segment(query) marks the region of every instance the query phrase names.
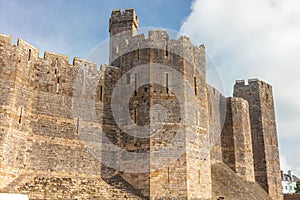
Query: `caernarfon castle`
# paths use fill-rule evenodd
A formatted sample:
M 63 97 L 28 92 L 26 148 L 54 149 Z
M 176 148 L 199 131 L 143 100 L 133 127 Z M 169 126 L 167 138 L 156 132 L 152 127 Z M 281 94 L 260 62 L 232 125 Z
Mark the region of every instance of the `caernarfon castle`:
M 227 98 L 206 82 L 206 54 L 204 45 L 198 46 L 193 45 L 188 37 L 182 36 L 176 39 L 170 38 L 167 32 L 162 30 L 151 30 L 147 35 L 138 33 L 138 17 L 133 9 L 113 10 L 109 23 L 110 40 L 108 65 L 103 64 L 99 70 L 96 63 L 75 57 L 71 64 L 67 56 L 45 51 L 43 58 L 39 56 L 39 50 L 21 39 L 14 45 L 10 36 L 0 35 L 0 193 L 11 193 L 26 194 L 31 200 L 52 199 L 99 199 L 103 200 L 120 199 L 165 199 L 210 200 L 214 199 L 247 200 L 282 200 L 279 155 L 272 86 L 258 79 L 240 80 L 235 82 L 233 96 Z

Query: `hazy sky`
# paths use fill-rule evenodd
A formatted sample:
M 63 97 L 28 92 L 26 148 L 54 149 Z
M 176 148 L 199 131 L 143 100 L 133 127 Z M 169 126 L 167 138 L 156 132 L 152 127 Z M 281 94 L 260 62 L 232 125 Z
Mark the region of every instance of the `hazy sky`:
M 258 78 L 270 83 L 273 87 L 275 99 L 276 113 L 280 147 L 281 165 L 284 170 L 292 169 L 296 174 L 300 175 L 300 160 L 298 155 L 300 140 L 299 134 L 300 130 L 300 92 L 298 88 L 300 84 L 298 57 L 300 56 L 300 0 L 294 0 L 167 0 L 136 1 L 130 0 L 42 0 L 0 0 L 0 33 L 14 36 L 14 42 L 20 37 L 40 49 L 41 56 L 45 50 L 69 55 L 71 61 L 75 56 L 85 58 L 94 47 L 102 41 L 108 39 L 108 20 L 112 10 L 118 8 L 134 7 L 137 12 L 141 27 L 152 27 L 172 29 L 190 36 L 198 45 L 204 43 L 210 56 L 215 63 L 222 76 L 227 96 L 232 94 L 233 83 L 237 79 Z

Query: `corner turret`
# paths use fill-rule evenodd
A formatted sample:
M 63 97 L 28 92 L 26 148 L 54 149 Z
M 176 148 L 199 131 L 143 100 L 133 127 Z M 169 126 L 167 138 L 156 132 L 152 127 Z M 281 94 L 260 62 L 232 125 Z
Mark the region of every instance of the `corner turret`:
M 125 34 L 129 34 L 130 36 L 134 36 L 137 34 L 138 26 L 138 18 L 134 9 L 132 8 L 128 8 L 124 11 L 120 10 L 113 10 L 109 21 L 109 28 L 110 36 L 115 36 L 113 35 L 119 34 L 123 32 L 128 32 Z

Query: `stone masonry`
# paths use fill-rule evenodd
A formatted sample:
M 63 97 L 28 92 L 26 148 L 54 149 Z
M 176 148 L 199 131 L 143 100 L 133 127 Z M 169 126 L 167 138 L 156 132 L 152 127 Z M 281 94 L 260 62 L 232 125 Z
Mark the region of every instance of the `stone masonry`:
M 249 105 L 250 120 L 252 139 L 253 156 L 254 164 L 255 179 L 269 194 L 274 199 L 283 199 L 281 182 L 279 156 L 278 143 L 275 117 L 273 96 L 272 87 L 268 84 L 262 81 L 255 79 L 250 79 L 247 84 L 243 81 L 237 81 L 234 87 L 234 96 L 246 99 L 248 101 Z
M 185 35 L 173 40 L 165 30 L 150 30 L 148 36 L 138 33 L 139 22 L 135 11 L 131 8 L 124 10 L 114 10 L 109 21 L 110 43 L 109 65 L 102 65 L 99 71 L 96 63 L 75 57 L 72 64 L 67 56 L 46 51 L 43 57 L 39 57 L 39 50 L 21 39 L 14 45 L 10 36 L 0 35 L 0 192 L 27 194 L 31 199 L 168 199 L 209 200 L 213 198 L 212 165 L 221 175 L 224 163 L 229 166 L 226 173 L 238 176 L 237 180 L 243 180 L 253 188 L 261 187 L 255 181 L 275 200 L 282 200 L 280 177 L 278 146 L 272 89 L 270 85 L 258 80 L 249 79 L 249 85 L 237 80 L 234 91 L 234 97 L 226 99 L 221 93 L 206 82 L 206 54 L 204 45 L 197 47 Z M 251 196 L 255 195 L 255 191 L 251 191 Z

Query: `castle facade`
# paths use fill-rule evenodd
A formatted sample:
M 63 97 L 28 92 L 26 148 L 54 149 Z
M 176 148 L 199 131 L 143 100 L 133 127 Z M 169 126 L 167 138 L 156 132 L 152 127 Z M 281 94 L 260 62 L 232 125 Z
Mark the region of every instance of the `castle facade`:
M 166 31 L 160 30 L 149 31 L 148 36 L 138 33 L 138 17 L 133 9 L 114 10 L 110 18 L 109 29 L 110 34 L 109 65 L 103 65 L 99 71 L 95 62 L 75 58 L 71 65 L 67 56 L 45 51 L 44 57 L 39 58 L 39 50 L 21 39 L 14 45 L 10 36 L 0 35 L 0 192 L 27 194 L 30 199 L 195 199 L 207 200 L 222 197 L 233 199 L 241 199 L 240 195 L 245 195 L 243 199 L 264 199 L 283 200 L 282 194 L 278 145 L 272 86 L 257 79 L 250 79 L 246 81 L 236 81 L 233 97 L 224 97 L 218 90 L 207 84 L 206 77 L 206 54 L 204 44 L 199 47 L 192 44 L 188 37 L 182 36 L 178 39 L 171 39 Z M 231 174 L 232 182 L 224 185 L 216 180 L 217 174 L 226 171 Z M 243 183 L 251 195 L 230 193 L 239 181 Z

